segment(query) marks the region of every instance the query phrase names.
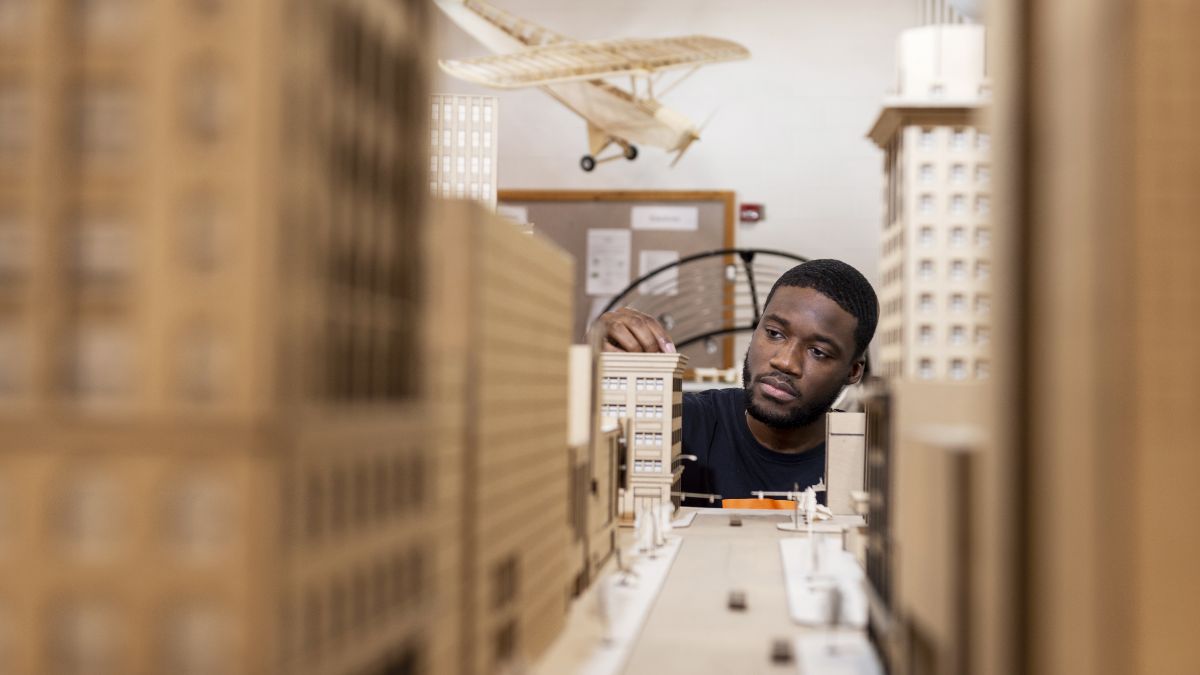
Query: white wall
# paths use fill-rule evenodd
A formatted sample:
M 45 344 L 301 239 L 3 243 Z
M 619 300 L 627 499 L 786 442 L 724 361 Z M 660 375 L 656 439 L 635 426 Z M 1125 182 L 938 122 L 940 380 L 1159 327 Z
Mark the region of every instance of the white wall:
M 500 97 L 499 188 L 592 189 L 732 189 L 741 201 L 765 203 L 767 219 L 759 224 L 738 226 L 737 245 L 784 249 L 808 257 L 837 257 L 857 266 L 871 281 L 877 279 L 882 181 L 881 154 L 865 136 L 894 80 L 895 40 L 901 30 L 917 23 L 915 0 L 610 0 L 604 3 L 573 0 L 491 0 L 501 8 L 570 37 L 589 39 L 706 34 L 739 41 L 752 52 L 751 60 L 704 67 L 664 98 L 663 102 L 701 124 L 718 107 L 717 115 L 675 169 L 668 168 L 671 156 L 659 149 L 643 148 L 637 161 L 603 163 L 591 174 L 579 170 L 578 160 L 586 151 L 586 123 L 537 90 L 501 91 L 483 89 L 439 74 L 434 91 L 452 93 L 486 93 Z M 487 51 L 436 10 L 439 58 L 466 58 L 485 55 Z

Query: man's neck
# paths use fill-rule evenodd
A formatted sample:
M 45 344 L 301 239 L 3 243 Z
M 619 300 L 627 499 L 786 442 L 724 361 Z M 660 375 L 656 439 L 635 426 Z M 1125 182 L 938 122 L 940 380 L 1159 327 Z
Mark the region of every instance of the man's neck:
M 759 443 L 771 450 L 782 453 L 797 454 L 813 449 L 825 440 L 825 422 L 824 415 L 808 425 L 794 428 L 782 428 L 772 427 L 756 419 L 747 412 L 746 420 L 752 434 Z

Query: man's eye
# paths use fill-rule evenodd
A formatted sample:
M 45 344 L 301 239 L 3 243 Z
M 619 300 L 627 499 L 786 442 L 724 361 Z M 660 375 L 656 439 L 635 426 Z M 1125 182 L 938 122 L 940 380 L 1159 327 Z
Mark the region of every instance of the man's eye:
M 782 337 L 782 334 L 778 331 L 769 328 L 765 328 L 764 332 L 767 336 L 774 339 Z
M 828 354 L 817 348 L 811 348 L 810 351 L 816 358 L 821 359 L 828 358 Z

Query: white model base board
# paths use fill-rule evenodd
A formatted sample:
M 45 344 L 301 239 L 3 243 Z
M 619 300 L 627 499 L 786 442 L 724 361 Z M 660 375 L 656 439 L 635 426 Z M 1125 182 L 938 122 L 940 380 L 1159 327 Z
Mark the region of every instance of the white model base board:
M 597 625 L 598 631 L 580 630 L 581 635 L 591 635 L 592 639 L 565 641 L 562 636 L 533 672 L 539 675 L 560 675 L 564 663 L 571 663 L 572 672 L 581 675 L 616 675 L 622 671 L 639 636 L 643 626 L 665 582 L 682 545 L 682 540 L 677 536 L 667 535 L 665 544 L 654 550 L 653 555 L 638 553 L 635 546 L 623 551 L 622 558 L 628 564 L 632 574 L 609 568 L 576 604 L 568 621 Z
M 780 540 L 780 547 L 790 615 L 798 623 L 809 626 L 828 626 L 834 613 L 834 603 L 840 602 L 840 626 L 864 629 L 867 622 L 867 600 L 864 588 L 864 575 L 853 555 L 843 550 L 838 539 L 827 537 L 813 537 L 819 548 L 819 569 L 814 574 L 811 542 L 806 536 Z
M 819 631 L 806 634 L 796 639 L 794 644 L 799 672 L 803 674 L 838 675 L 883 675 L 884 671 L 875 651 L 864 634 L 860 632 Z

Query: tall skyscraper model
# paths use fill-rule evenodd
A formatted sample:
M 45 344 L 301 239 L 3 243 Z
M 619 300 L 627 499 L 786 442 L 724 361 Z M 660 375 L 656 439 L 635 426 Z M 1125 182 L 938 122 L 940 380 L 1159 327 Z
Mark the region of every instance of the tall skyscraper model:
M 477 200 L 492 209 L 496 207 L 497 164 L 498 100 L 494 97 L 445 94 L 434 94 L 431 98 L 429 187 L 432 195 L 448 199 L 454 198 Z
M 976 112 L 990 100 L 990 81 L 986 71 L 984 32 L 982 25 L 929 25 L 904 31 L 898 41 L 897 90 L 889 97 L 868 136 L 885 152 L 885 218 L 882 235 L 880 290 L 881 314 L 875 343 L 882 376 L 953 381 L 987 379 L 990 371 L 991 298 L 988 281 L 991 267 L 991 184 L 990 135 L 979 124 Z
M 2 672 L 218 673 L 416 672 L 450 650 L 429 624 L 436 611 L 433 511 L 426 486 L 432 461 L 420 411 L 419 231 L 425 199 L 425 140 L 427 2 L 391 0 L 138 3 L 37 0 L 6 11 L 2 44 L 0 237 L 6 269 L 0 289 L 0 668 Z

